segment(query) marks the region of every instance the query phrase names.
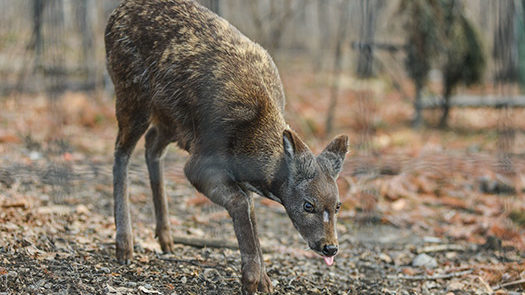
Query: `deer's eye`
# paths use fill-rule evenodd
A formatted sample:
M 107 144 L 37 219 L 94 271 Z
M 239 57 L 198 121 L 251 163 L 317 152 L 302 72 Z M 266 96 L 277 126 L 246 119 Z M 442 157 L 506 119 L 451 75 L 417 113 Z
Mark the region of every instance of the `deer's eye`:
M 303 205 L 304 210 L 309 213 L 313 213 L 314 212 L 314 208 L 313 204 L 307 201 L 305 201 L 305 203 Z
M 337 203 L 336 207 L 336 211 L 334 212 L 338 213 L 339 212 L 341 207 L 341 203 Z

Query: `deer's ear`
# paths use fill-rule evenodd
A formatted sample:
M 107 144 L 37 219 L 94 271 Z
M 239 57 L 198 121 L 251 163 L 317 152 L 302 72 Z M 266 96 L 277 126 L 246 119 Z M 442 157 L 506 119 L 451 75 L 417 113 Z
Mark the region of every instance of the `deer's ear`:
M 283 142 L 284 152 L 287 159 L 292 159 L 295 153 L 295 147 L 293 139 L 293 136 L 289 130 L 285 130 L 283 133 Z
M 328 171 L 331 177 L 337 178 L 342 169 L 342 168 L 346 153 L 348 152 L 349 142 L 348 136 L 344 135 L 340 135 L 330 142 L 326 148 L 322 152 L 318 157 L 318 160 L 322 162 Z
M 308 151 L 308 147 L 302 141 L 293 131 L 289 130 L 284 130 L 283 133 L 283 146 L 285 155 L 288 160 L 292 160 L 295 156 L 307 151 Z

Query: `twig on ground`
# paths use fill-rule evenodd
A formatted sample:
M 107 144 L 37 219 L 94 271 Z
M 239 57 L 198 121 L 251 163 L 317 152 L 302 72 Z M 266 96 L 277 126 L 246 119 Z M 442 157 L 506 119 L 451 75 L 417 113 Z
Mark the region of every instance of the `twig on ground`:
M 25 208 L 23 209 L 29 208 L 29 206 L 28 202 L 27 202 L 23 200 L 17 202 L 7 203 L 1 204 L 1 207 L 4 208 Z
M 167 257 L 159 256 L 158 258 L 161 260 L 179 263 L 184 263 L 191 264 L 198 267 L 205 268 L 217 268 L 222 269 L 225 267 L 221 265 L 217 265 L 203 264 L 198 262 L 197 260 L 193 259 L 180 259 L 171 257 Z
M 486 289 L 489 294 L 490 294 L 494 292 L 492 288 L 490 286 L 483 278 L 484 277 L 478 276 L 477 277 L 478 279 Z
M 455 277 L 458 277 L 466 275 L 472 273 L 473 271 L 471 268 L 470 270 L 459 272 L 444 274 L 435 275 L 431 276 L 424 275 L 412 276 L 401 276 L 396 278 L 398 278 L 408 280 L 430 280 L 447 279 Z
M 520 284 L 525 284 L 525 279 L 521 279 L 519 280 L 513 281 L 501 284 L 491 289 L 496 290 L 503 288 Z
M 205 239 L 201 238 L 177 236 L 173 238 L 174 243 L 179 244 L 200 248 L 225 248 L 235 250 L 239 249 L 237 244 L 229 241 L 221 240 Z M 262 247 L 262 251 L 266 253 L 272 252 L 271 250 L 264 247 Z
M 173 239 L 174 243 L 186 245 L 201 248 L 207 247 L 208 248 L 224 248 L 236 250 L 238 249 L 238 245 L 229 241 L 221 240 L 204 239 L 202 238 L 189 237 L 175 236 Z
M 466 249 L 464 246 L 456 244 L 441 244 L 437 245 L 434 245 L 418 248 L 417 251 L 418 254 L 425 253 L 439 252 L 448 251 L 465 251 Z

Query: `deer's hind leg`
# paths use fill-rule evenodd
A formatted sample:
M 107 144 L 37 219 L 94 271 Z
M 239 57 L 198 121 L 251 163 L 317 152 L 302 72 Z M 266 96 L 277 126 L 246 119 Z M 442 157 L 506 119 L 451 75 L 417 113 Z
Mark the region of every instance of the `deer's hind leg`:
M 136 89 L 128 89 L 124 90 L 116 87 L 117 100 L 116 107 L 116 115 L 119 129 L 115 146 L 113 172 L 114 215 L 116 227 L 116 254 L 118 262 L 124 264 L 129 264 L 133 254 L 133 241 L 128 194 L 128 168 L 129 160 L 137 142 L 147 129 L 149 124 L 149 112 L 145 100 L 138 97 Z
M 167 145 L 174 140 L 174 136 L 167 129 L 160 126 L 152 126 L 148 131 L 146 135 L 146 149 L 145 153 L 153 199 L 156 221 L 156 228 L 155 233 L 159 240 L 159 243 L 163 252 L 173 252 L 173 242 L 171 237 L 168 216 L 168 209 L 164 186 L 163 169 L 164 163 L 163 159 Z

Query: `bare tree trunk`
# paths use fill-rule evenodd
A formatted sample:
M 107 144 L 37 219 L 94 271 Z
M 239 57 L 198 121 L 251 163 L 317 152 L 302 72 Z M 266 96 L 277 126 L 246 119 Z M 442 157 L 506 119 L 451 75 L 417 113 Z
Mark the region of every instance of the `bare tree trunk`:
M 513 147 L 515 142 L 516 132 L 515 128 L 513 126 L 512 111 L 509 107 L 505 107 L 500 110 L 500 114 L 498 119 L 497 142 L 498 165 L 499 164 L 498 170 L 504 174 L 509 175 L 515 172 L 515 169 L 512 161 L 511 156 L 513 152 Z
M 500 95 L 504 98 L 511 97 L 512 93 L 513 84 L 517 82 L 519 77 L 518 31 L 516 25 L 517 11 L 516 13 L 517 2 L 512 0 L 501 0 L 496 3 L 497 15 L 497 27 L 494 38 L 494 48 L 493 53 L 496 73 L 494 78 Z M 507 107 L 503 107 L 500 111 L 498 122 L 498 136 L 497 145 L 499 168 L 500 172 L 507 175 L 511 175 L 515 173 L 515 169 L 513 165 L 511 157 L 515 140 L 515 129 L 513 126 L 513 119 L 512 110 Z
M 384 5 L 384 0 L 361 0 L 360 6 L 362 11 L 361 15 L 362 17 L 360 35 L 360 44 L 373 44 L 375 34 L 377 17 Z M 356 74 L 361 78 L 370 78 L 373 74 L 373 47 L 368 45 L 358 47 L 359 49 L 358 64 Z
M 314 62 L 314 69 L 316 72 L 323 69 L 325 54 L 325 50 L 329 45 L 330 27 L 328 9 L 328 5 L 331 3 L 327 0 L 317 0 L 317 10 L 318 40 L 318 45 L 316 55 Z
M 273 22 L 271 27 L 270 36 L 270 40 L 268 51 L 272 52 L 279 48 L 282 40 L 282 35 L 285 30 L 287 26 L 290 22 L 293 15 L 295 9 L 292 5 L 292 0 L 278 0 L 280 3 L 283 2 L 284 7 L 281 7 L 282 11 L 281 15 L 276 17 L 277 21 Z M 275 9 L 275 5 L 274 1 L 271 1 L 271 10 L 272 10 L 271 14 L 276 15 Z M 306 1 L 302 2 L 304 6 Z
M 348 22 L 349 14 L 348 0 L 343 0 L 341 4 L 340 13 L 339 23 L 336 37 L 337 39 L 334 56 L 333 77 L 332 84 L 330 92 L 330 102 L 327 114 L 325 128 L 325 135 L 328 136 L 330 135 L 333 129 L 333 124 L 337 102 L 339 89 L 340 85 L 340 76 L 342 69 L 342 46 L 346 35 Z
M 93 30 L 95 33 L 95 35 L 104 36 L 106 18 L 104 14 L 104 4 L 105 0 L 91 0 L 95 2 L 94 6 L 93 23 Z M 104 63 L 96 63 L 94 76 L 95 80 L 94 88 L 98 91 L 104 88 L 105 79 L 106 67 Z M 94 45 L 93 45 L 95 53 L 94 56 L 95 61 L 101 61 L 105 60 L 105 52 L 104 47 L 103 38 L 98 38 L 94 37 Z
M 34 67 L 37 69 L 41 66 L 41 59 L 43 46 L 42 31 L 43 12 L 44 8 L 44 0 L 33 0 L 33 46 L 35 57 Z
M 516 28 L 516 4 L 514 0 L 499 0 L 497 3 L 497 9 L 498 23 L 494 39 L 494 46 L 493 55 L 496 62 L 496 66 L 495 81 L 514 82 L 518 79 L 518 32 Z
M 439 128 L 446 128 L 449 114 L 450 106 L 450 100 L 452 92 L 452 88 L 450 86 L 446 85 L 443 97 L 442 114 L 439 124 Z
M 485 21 L 481 21 L 480 23 L 482 32 L 487 32 L 485 31 L 489 30 L 489 26 L 490 22 L 488 21 L 489 19 L 489 15 L 491 11 L 490 8 L 490 1 L 493 1 L 491 0 L 479 0 L 481 1 L 480 6 L 480 19 Z
M 86 76 L 86 83 L 88 84 L 88 88 L 93 88 L 94 86 L 96 77 L 95 68 L 96 63 L 95 58 L 95 53 L 93 41 L 94 40 L 93 23 L 93 19 L 92 14 L 94 14 L 93 0 L 80 0 L 78 3 L 78 14 L 79 29 L 81 34 L 82 40 L 82 56 L 84 65 L 83 65 Z
M 272 52 L 279 48 L 282 40 L 282 35 L 292 18 L 296 9 L 296 3 L 301 3 L 306 6 L 307 1 L 301 2 L 297 2 L 293 0 L 270 0 L 269 5 L 269 9 L 267 17 L 263 17 L 264 14 L 260 11 L 259 1 L 249 1 L 252 17 L 256 30 L 257 37 L 259 41 L 268 51 Z
M 419 128 L 421 127 L 423 122 L 422 111 L 423 108 L 422 103 L 422 93 L 423 85 L 420 85 L 422 84 L 416 82 L 416 92 L 414 104 L 414 108 L 415 112 L 413 120 L 412 125 L 415 128 Z

